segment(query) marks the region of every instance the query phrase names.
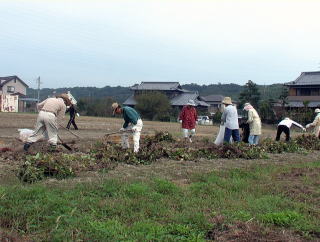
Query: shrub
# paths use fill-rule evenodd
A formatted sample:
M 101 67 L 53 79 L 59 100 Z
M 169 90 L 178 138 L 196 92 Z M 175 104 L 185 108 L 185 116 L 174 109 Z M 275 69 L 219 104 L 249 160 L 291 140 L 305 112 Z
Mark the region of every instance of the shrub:
M 263 222 L 273 224 L 279 226 L 288 227 L 293 225 L 293 224 L 299 220 L 303 220 L 303 216 L 300 214 L 294 211 L 281 211 L 283 212 L 279 212 L 267 213 L 261 216 L 261 218 Z

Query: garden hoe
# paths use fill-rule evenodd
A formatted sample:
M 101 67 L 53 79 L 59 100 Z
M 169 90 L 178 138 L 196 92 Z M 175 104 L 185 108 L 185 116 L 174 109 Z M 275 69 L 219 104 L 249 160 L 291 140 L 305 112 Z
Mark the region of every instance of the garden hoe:
M 58 144 L 60 144 L 68 150 L 70 151 L 73 149 L 63 141 L 59 135 L 58 136 L 59 141 L 60 139 L 60 143 Z
M 106 133 L 104 136 L 105 138 L 109 136 L 114 134 L 125 133 L 130 133 L 133 131 L 131 130 L 127 130 L 123 131 L 117 130 L 119 131 L 109 132 L 111 133 Z
M 81 137 L 70 130 L 66 128 L 60 124 L 59 125 L 59 126 L 73 135 L 79 139 L 81 138 Z

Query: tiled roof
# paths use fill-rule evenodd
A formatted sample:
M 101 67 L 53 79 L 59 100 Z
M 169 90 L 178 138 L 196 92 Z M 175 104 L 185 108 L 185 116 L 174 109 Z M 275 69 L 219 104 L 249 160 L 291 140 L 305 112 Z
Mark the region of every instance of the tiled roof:
M 304 107 L 303 102 L 301 101 L 289 101 L 287 105 L 285 106 L 290 107 Z M 308 107 L 313 107 L 311 108 L 320 107 L 320 101 L 311 101 L 308 103 Z
M 204 101 L 213 102 L 221 102 L 223 100 L 224 96 L 220 95 L 209 95 L 207 96 L 202 96 L 202 98 Z
M 132 105 L 133 106 L 137 104 L 136 100 L 134 99 L 134 95 L 132 95 L 122 104 L 125 105 L 130 105 L 131 106 Z
M 171 104 L 171 105 L 176 106 L 183 106 L 187 104 L 189 100 L 194 100 L 197 106 L 202 106 L 209 107 L 210 105 L 205 102 L 200 100 L 199 97 L 200 96 L 196 93 L 195 92 L 191 93 L 183 93 L 177 96 L 170 100 Z
M 202 106 L 206 107 L 210 106 L 210 105 L 203 101 L 201 101 L 199 96 L 197 93 L 193 92 L 194 93 L 183 93 L 177 96 L 170 100 L 171 105 L 174 106 L 183 106 L 187 104 L 190 99 L 196 101 L 194 102 L 198 105 L 196 106 Z M 124 105 L 128 105 L 133 106 L 137 104 L 136 100 L 134 99 L 134 95 L 132 95 L 122 104 Z
M 288 101 L 296 101 L 300 102 L 307 101 L 320 101 L 320 96 L 289 96 L 287 97 Z
M 17 76 L 9 76 L 5 77 L 0 77 L 0 82 L 1 80 L 0 87 L 2 87 L 7 83 L 11 81 L 16 79 L 20 81 L 21 83 L 27 87 L 29 87 L 28 85 Z
M 294 81 L 287 83 L 284 85 L 291 86 L 309 85 L 320 85 L 320 71 L 316 71 L 318 72 L 302 72 L 300 76 Z
M 181 86 L 180 86 L 179 82 L 141 82 L 141 84 L 137 85 L 131 87 L 132 90 L 160 90 L 164 91 L 173 90 L 181 90 Z

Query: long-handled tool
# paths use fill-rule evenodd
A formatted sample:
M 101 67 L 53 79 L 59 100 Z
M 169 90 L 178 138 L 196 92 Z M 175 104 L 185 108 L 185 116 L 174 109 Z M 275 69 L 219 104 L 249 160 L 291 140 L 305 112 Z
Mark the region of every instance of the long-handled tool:
M 125 133 L 132 133 L 132 130 L 125 130 L 121 131 L 123 130 L 119 130 L 117 131 L 116 131 L 108 133 L 105 134 L 104 137 L 107 137 L 114 134 Z
M 73 135 L 79 139 L 81 139 L 81 137 L 70 130 L 66 128 L 60 124 L 59 125 L 59 126 Z
M 60 144 L 68 150 L 70 150 L 71 152 L 72 148 L 63 141 L 59 135 L 58 136 L 59 141 L 60 139 L 60 143 L 58 144 Z

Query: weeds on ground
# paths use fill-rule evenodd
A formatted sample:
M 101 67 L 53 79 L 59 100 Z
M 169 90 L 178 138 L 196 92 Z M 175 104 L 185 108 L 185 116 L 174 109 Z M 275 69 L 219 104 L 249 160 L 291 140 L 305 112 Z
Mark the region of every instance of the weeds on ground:
M 218 146 L 212 143 L 201 141 L 188 146 L 183 142 L 177 142 L 168 132 L 160 132 L 152 137 L 147 137 L 141 142 L 141 146 L 138 153 L 134 153 L 131 149 L 127 150 L 123 150 L 119 144 L 97 142 L 87 153 L 57 154 L 38 154 L 35 156 L 27 156 L 23 166 L 21 167 L 18 175 L 21 180 L 27 182 L 33 182 L 41 180 L 47 176 L 52 176 L 58 178 L 64 178 L 72 176 L 81 171 L 100 170 L 105 170 L 113 169 L 119 163 L 125 163 L 135 165 L 147 165 L 162 158 L 167 158 L 177 160 L 185 160 L 196 161 L 202 158 L 207 159 L 215 159 L 220 158 L 235 159 L 239 158 L 246 159 L 264 159 L 268 158 L 267 153 L 281 153 L 285 152 L 296 153 L 303 153 L 308 151 L 306 150 L 320 149 L 320 141 L 312 136 L 301 135 L 296 139 L 289 142 L 279 142 L 269 139 L 263 140 L 261 144 L 257 146 L 253 146 L 243 143 L 239 143 L 227 144 Z
M 313 204 L 307 201 L 302 203 L 285 195 L 282 184 L 279 185 L 278 175 L 295 167 L 288 165 L 279 167 L 273 166 L 257 166 L 193 175 L 189 186 L 179 187 L 172 182 L 161 178 L 132 182 L 125 180 L 105 180 L 98 183 L 83 183 L 71 188 L 52 187 L 48 189 L 45 185 L 37 184 L 25 186 L 5 187 L 0 187 L 0 227 L 27 235 L 32 235 L 35 240 L 90 240 L 94 241 L 109 240 L 117 241 L 126 240 L 140 241 L 145 240 L 170 241 L 203 241 L 209 237 L 208 232 L 215 228 L 216 234 L 210 232 L 210 238 L 217 238 L 226 232 L 231 233 L 233 228 L 238 230 L 244 224 L 253 223 L 263 227 L 271 227 L 274 232 L 281 227 L 281 232 L 272 235 L 280 236 L 285 229 L 314 238 L 320 233 L 319 208 L 315 209 Z M 299 165 L 307 168 L 320 166 L 317 162 Z M 222 221 L 215 219 L 220 216 L 224 217 Z M 253 238 L 247 232 L 248 239 Z M 266 236 L 261 232 L 258 236 Z

